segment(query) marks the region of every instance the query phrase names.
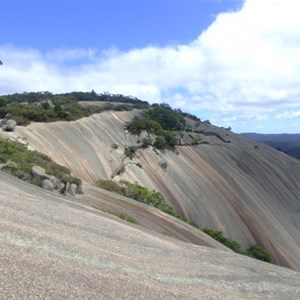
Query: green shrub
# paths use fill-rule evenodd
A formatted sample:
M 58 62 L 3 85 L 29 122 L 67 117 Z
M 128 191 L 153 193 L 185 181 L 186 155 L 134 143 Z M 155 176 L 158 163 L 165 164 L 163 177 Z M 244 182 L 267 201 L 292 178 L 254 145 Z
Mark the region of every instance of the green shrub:
M 203 232 L 204 232 L 212 237 L 216 240 L 218 241 L 232 250 L 237 253 L 243 253 L 241 246 L 241 245 L 236 242 L 235 241 L 225 237 L 222 231 L 217 231 L 210 229 L 206 228 L 202 228 Z
M 256 259 L 267 262 L 272 263 L 274 263 L 270 254 L 262 247 L 258 245 L 254 245 L 247 250 L 246 251 L 242 249 L 241 245 L 235 241 L 224 236 L 222 231 L 216 231 L 211 229 L 205 228 L 203 228 L 202 231 L 209 235 L 213 238 L 229 248 L 235 252 L 244 255 L 249 256 Z
M 128 222 L 135 224 L 139 224 L 139 222 L 134 218 L 128 215 L 126 215 L 121 213 L 119 214 L 115 214 L 116 216 Z
M 5 100 L 6 99 L 0 98 L 0 107 L 5 107 L 7 104 Z
M 161 162 L 160 165 L 163 170 L 166 171 L 168 166 L 167 162 Z
M 4 118 L 8 114 L 16 121 L 18 125 L 27 125 L 31 122 L 51 122 L 61 120 L 69 121 L 74 120 L 107 110 L 124 111 L 128 111 L 134 108 L 144 108 L 150 106 L 147 102 L 134 98 L 118 95 L 104 94 L 106 95 L 98 95 L 95 93 L 89 93 L 75 92 L 71 93 L 54 95 L 48 92 L 44 92 L 42 93 L 28 93 L 8 95 L 0 97 L 0 118 Z M 78 101 L 106 101 L 105 105 L 101 106 L 83 106 L 78 103 Z M 48 103 L 48 100 L 52 102 L 53 106 Z M 117 104 L 113 102 L 121 102 Z M 108 99 L 111 102 L 107 102 Z
M 101 180 L 101 179 L 96 182 L 96 186 L 97 186 L 103 189 L 121 194 L 121 187 L 115 182 L 111 180 Z
M 182 130 L 185 126 L 185 120 L 181 113 L 177 111 L 172 109 L 168 104 L 164 103 L 162 104 L 153 104 L 152 107 L 145 111 L 144 115 L 145 115 L 147 119 L 153 120 L 160 124 L 163 129 L 166 130 L 170 131 L 177 130 L 175 131 Z
M 145 110 L 143 114 L 139 117 L 135 116 L 126 126 L 126 128 L 131 134 L 140 135 L 142 131 L 146 131 L 149 134 L 154 134 L 157 136 L 153 146 L 158 149 L 173 149 L 178 142 L 176 135 L 176 131 L 182 130 L 185 126 L 185 120 L 181 112 L 176 111 L 171 109 L 171 107 L 166 104 L 153 104 L 149 109 Z M 146 148 L 149 144 L 148 142 L 142 143 L 142 147 Z
M 131 146 L 130 147 L 126 147 L 125 150 L 124 155 L 125 153 L 125 156 L 130 158 L 131 159 L 133 158 L 136 150 L 136 148 Z
M 164 198 L 162 194 L 156 191 L 150 191 L 146 188 L 135 183 L 131 183 L 122 179 L 119 184 L 111 180 L 98 180 L 95 184 L 99 187 L 119 194 L 140 202 L 151 205 L 167 213 L 183 220 L 187 221 L 176 213 L 174 209 L 170 206 Z
M 159 136 L 158 137 L 157 136 L 153 146 L 158 149 L 162 150 L 166 148 L 167 146 L 167 144 L 164 138 L 165 137 Z
M 265 249 L 258 245 L 254 245 L 248 249 L 247 252 L 248 255 L 259 260 L 266 261 L 264 262 L 274 263 L 272 258 L 271 256 Z
M 103 209 L 105 210 L 100 209 L 98 206 L 94 205 L 93 206 L 93 207 L 106 213 L 113 215 L 117 217 L 133 224 L 137 224 L 138 226 L 139 222 L 136 219 L 130 216 L 123 213 L 119 213 L 109 210 Z

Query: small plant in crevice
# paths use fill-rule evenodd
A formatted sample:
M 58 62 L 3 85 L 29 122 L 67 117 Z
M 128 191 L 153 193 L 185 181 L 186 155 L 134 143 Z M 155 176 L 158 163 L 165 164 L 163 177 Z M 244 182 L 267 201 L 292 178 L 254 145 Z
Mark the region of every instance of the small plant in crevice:
M 102 209 L 95 205 L 91 206 L 93 207 L 104 212 L 115 216 L 130 223 L 138 225 L 140 223 L 137 220 L 129 215 L 122 213 L 115 212 L 110 210 Z
M 168 166 L 167 162 L 161 162 L 160 165 L 163 170 L 166 171 Z
M 123 163 L 119 169 L 118 168 L 117 175 L 120 175 L 124 173 L 125 171 L 125 166 Z
M 128 147 L 126 147 L 124 152 L 125 156 L 131 159 L 133 159 L 134 156 L 136 151 L 136 148 L 132 146 Z
M 115 143 L 111 144 L 112 151 L 113 150 L 117 150 L 119 147 L 119 145 Z

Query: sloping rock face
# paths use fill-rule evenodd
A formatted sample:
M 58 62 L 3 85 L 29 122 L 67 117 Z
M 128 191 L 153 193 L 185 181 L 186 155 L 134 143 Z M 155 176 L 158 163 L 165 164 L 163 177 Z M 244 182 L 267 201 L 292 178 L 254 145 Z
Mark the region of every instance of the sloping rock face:
M 124 152 L 125 146 L 136 145 L 137 138 L 129 135 L 124 130 L 125 123 L 131 120 L 137 112 L 107 112 L 73 122 L 60 122 L 48 124 L 33 124 L 24 128 L 17 127 L 16 131 L 36 149 L 50 156 L 57 162 L 70 168 L 75 175 L 90 184 L 100 178 L 105 179 L 125 179 L 137 182 L 147 187 L 162 192 L 176 210 L 201 226 L 224 231 L 225 235 L 236 240 L 245 247 L 258 243 L 267 249 L 278 264 L 300 270 L 300 161 L 291 158 L 269 147 L 248 140 L 226 130 L 203 123 L 200 129 L 210 134 L 203 134 L 201 144 L 196 146 L 178 146 L 176 151 L 157 151 L 151 148 L 137 151 L 133 160 L 125 159 Z M 123 166 L 124 172 L 115 172 Z
M 53 194 L 0 172 L 0 270 L 1 298 L 6 299 L 147 299 L 231 299 L 300 299 L 300 273 L 229 252 L 189 244 L 149 231 L 144 231 L 142 227 L 132 225 L 84 205 L 78 204 L 68 198 Z

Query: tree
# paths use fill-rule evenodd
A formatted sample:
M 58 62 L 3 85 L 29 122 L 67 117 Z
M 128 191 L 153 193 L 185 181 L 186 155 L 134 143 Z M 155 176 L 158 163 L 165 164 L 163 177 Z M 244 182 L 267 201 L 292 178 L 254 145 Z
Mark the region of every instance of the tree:
M 6 106 L 6 102 L 5 99 L 1 98 L 0 99 L 0 107 L 5 107 Z

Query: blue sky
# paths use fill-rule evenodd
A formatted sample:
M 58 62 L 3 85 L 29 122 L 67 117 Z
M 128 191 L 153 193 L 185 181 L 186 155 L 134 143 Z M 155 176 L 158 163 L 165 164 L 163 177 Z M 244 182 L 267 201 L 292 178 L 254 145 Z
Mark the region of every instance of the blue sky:
M 0 58 L 4 63 L 0 68 L 0 94 L 35 91 L 67 92 L 76 90 L 119 93 L 136 96 L 150 102 L 167 102 L 172 106 L 196 114 L 202 119 L 209 119 L 216 125 L 232 128 L 235 132 L 289 133 L 300 133 L 300 19 L 297 14 L 300 9 L 300 2 L 296 0 L 120 0 L 90 0 L 15 1 L 1 0 L 1 11 Z

